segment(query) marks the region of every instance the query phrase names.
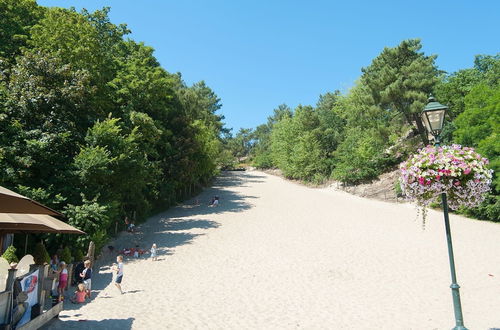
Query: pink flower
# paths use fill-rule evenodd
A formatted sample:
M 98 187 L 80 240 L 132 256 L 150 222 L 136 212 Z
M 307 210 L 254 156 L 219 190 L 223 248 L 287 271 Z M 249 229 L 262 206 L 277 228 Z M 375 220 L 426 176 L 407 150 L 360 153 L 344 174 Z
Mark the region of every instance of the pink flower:
M 441 176 L 439 175 L 437 175 L 436 178 L 436 180 L 440 180 Z
M 426 180 L 422 177 L 419 177 L 418 181 L 420 185 L 424 185 L 425 181 Z
M 460 181 L 457 180 L 454 184 L 455 186 L 459 186 L 460 185 Z
M 470 173 L 471 171 L 471 169 L 470 168 L 466 168 L 465 170 L 464 168 L 464 174 L 466 175 Z

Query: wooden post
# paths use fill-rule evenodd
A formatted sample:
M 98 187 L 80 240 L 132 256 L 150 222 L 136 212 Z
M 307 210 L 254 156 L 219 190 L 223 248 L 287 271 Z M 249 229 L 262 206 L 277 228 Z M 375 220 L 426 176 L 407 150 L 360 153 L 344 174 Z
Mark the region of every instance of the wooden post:
M 28 234 L 25 234 L 26 238 L 25 239 L 25 250 L 24 255 L 28 254 L 27 253 L 28 238 Z
M 8 272 L 8 274 L 6 288 L 7 291 L 12 291 L 13 289 L 13 285 L 16 278 L 16 275 L 17 269 L 9 269 Z
M 12 268 L 8 270 L 8 274 L 7 281 L 6 291 L 10 291 L 10 293 L 11 293 L 9 297 L 10 301 L 10 308 L 11 312 L 13 310 L 14 306 L 13 304 L 14 296 L 13 288 L 16 277 L 17 269 L 12 269 Z M 12 312 L 10 314 L 9 312 L 8 323 L 10 324 L 12 321 L 12 316 L 13 316 Z
M 95 248 L 95 244 L 92 240 L 89 244 L 89 246 L 87 256 L 91 262 L 91 267 L 93 267 L 94 262 Z

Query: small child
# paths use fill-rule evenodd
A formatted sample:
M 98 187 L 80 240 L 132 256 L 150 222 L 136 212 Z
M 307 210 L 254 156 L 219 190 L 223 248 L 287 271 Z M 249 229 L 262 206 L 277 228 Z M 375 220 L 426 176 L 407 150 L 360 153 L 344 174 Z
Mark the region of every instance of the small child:
M 72 303 L 84 303 L 87 296 L 87 292 L 86 291 L 85 286 L 83 283 L 79 283 L 78 285 L 78 289 L 79 290 L 75 291 L 73 298 L 71 300 Z
M 85 268 L 80 275 L 81 278 L 86 289 L 89 300 L 90 299 L 91 291 L 91 284 L 92 270 L 90 267 L 91 264 L 90 260 L 86 260 L 84 263 Z
M 120 293 L 123 294 L 122 287 L 121 289 L 121 284 L 123 277 L 123 258 L 120 254 L 116 259 L 118 264 L 114 264 L 113 267 L 113 271 L 116 272 L 116 276 L 114 282 L 115 286 L 119 289 Z
M 152 246 L 151 251 L 150 249 L 151 255 L 151 257 L 152 261 L 156 261 L 157 259 L 157 247 L 155 243 Z
M 57 273 L 58 273 L 59 281 L 58 287 L 59 299 L 60 301 L 64 299 L 64 291 L 67 285 L 68 281 L 68 272 L 66 264 L 64 261 L 61 261 L 59 265 L 60 267 Z

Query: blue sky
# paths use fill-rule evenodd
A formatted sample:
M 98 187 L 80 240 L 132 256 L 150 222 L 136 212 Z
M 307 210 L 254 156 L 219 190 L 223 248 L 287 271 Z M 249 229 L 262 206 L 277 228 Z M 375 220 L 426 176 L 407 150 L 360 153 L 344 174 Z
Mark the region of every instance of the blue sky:
M 131 38 L 153 47 L 156 56 L 164 68 L 171 72 L 181 72 L 188 85 L 203 79 L 222 100 L 226 124 L 236 131 L 241 127 L 254 127 L 265 122 L 274 108 L 283 103 L 293 107 L 302 104 L 315 105 L 320 94 L 338 89 L 345 92 L 361 74 L 361 68 L 369 65 L 385 46 L 391 47 L 408 38 L 422 38 L 425 54 L 438 54 L 437 63 L 440 69 L 450 72 L 472 66 L 475 54 L 495 54 L 500 52 L 500 0 L 413 1 L 333 1 L 256 0 L 250 1 L 228 0 L 224 1 L 156 0 L 38 0 L 39 5 L 84 8 L 92 11 L 107 6 L 111 7 L 110 17 L 114 24 L 126 23 L 132 31 Z

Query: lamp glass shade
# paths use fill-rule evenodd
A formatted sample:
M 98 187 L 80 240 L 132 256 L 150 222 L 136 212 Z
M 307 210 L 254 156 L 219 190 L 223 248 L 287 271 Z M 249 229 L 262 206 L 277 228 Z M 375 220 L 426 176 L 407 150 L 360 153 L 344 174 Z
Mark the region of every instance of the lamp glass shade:
M 428 132 L 434 135 L 439 134 L 443 127 L 445 114 L 446 109 L 437 109 L 435 110 L 424 110 L 422 114 L 422 119 L 425 125 Z

